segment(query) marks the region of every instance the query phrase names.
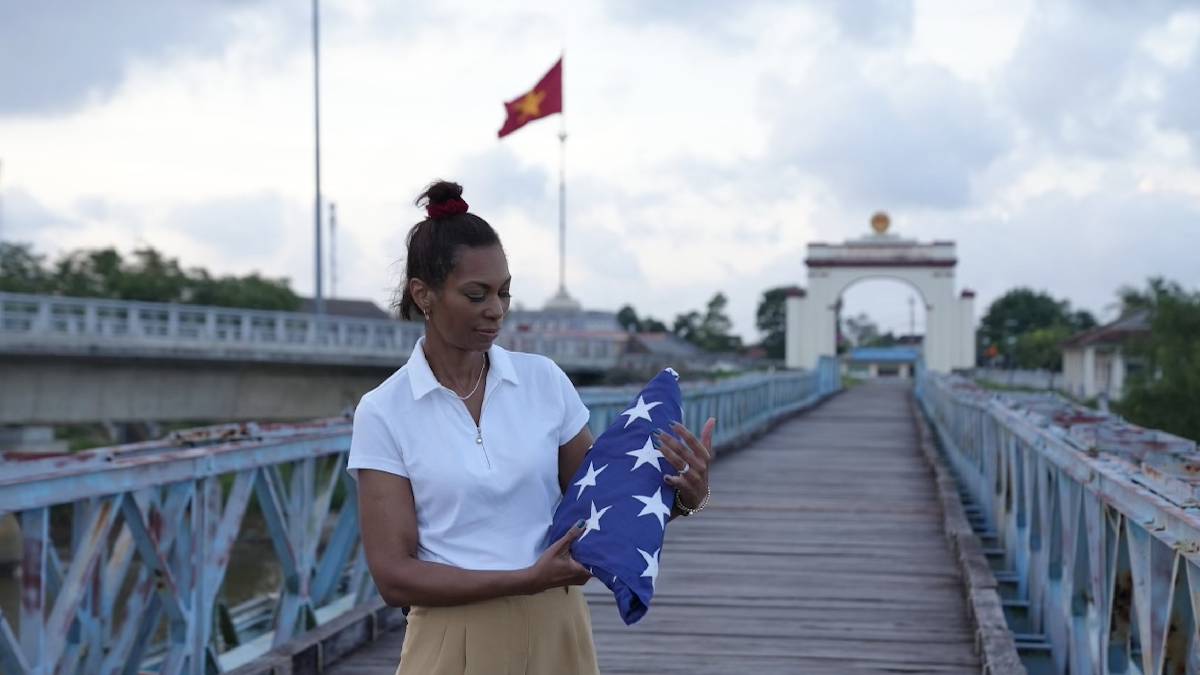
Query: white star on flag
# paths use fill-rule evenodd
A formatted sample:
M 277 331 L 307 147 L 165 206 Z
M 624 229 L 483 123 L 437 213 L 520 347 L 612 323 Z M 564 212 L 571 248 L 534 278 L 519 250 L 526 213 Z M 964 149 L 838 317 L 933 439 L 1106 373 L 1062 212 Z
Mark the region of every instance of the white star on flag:
M 624 426 L 626 429 L 635 419 L 644 419 L 648 422 L 652 420 L 649 412 L 655 407 L 661 405 L 661 402 L 654 402 L 647 404 L 642 396 L 639 396 L 636 405 L 620 414 L 629 416 Z
M 579 490 L 577 494 L 577 499 L 582 496 L 582 492 L 588 487 L 596 486 L 596 479 L 600 473 L 607 468 L 607 464 L 596 470 L 593 463 L 589 463 L 589 467 L 585 476 L 580 480 L 572 484 L 578 486 Z
M 641 449 L 624 453 L 627 455 L 635 457 L 637 461 L 630 471 L 634 471 L 644 464 L 650 464 L 661 472 L 662 470 L 657 460 L 665 458 L 658 449 L 654 447 L 652 438 L 648 437 L 645 443 Z
M 653 555 L 639 548 L 637 550 L 646 562 L 647 567 L 640 576 L 643 577 L 651 577 L 652 587 L 656 587 L 656 579 L 659 572 L 659 562 L 658 557 L 661 549 L 656 549 Z
M 657 516 L 661 526 L 665 528 L 665 517 L 669 517 L 671 513 L 671 509 L 663 502 L 661 495 L 661 487 L 651 496 L 645 496 L 633 495 L 633 498 L 643 503 L 644 507 L 638 516 L 652 515 Z
M 587 520 L 585 526 L 585 532 L 580 536 L 579 541 L 586 537 L 592 530 L 600 531 L 600 519 L 611 507 L 611 505 L 597 511 L 594 501 L 591 504 L 591 515 Z

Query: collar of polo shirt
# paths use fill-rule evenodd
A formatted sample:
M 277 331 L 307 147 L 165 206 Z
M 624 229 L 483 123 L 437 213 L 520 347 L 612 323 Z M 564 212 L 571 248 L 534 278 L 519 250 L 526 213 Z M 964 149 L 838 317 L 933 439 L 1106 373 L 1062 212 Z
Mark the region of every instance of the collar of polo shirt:
M 421 337 L 416 344 L 408 361 L 409 381 L 414 399 L 420 399 L 431 392 L 443 388 L 432 371 L 423 350 L 425 338 Z M 510 354 L 494 345 L 487 351 L 492 371 L 498 377 L 519 386 L 520 381 L 511 362 Z

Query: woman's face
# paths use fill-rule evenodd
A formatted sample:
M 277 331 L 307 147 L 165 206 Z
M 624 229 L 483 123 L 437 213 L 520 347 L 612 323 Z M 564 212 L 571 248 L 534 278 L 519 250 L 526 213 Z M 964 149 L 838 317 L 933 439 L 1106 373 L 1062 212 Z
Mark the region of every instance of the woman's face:
M 429 308 L 428 331 L 435 333 L 449 345 L 468 351 L 487 351 L 498 336 L 503 317 L 509 309 L 511 277 L 503 249 L 498 245 L 481 247 L 463 247 L 459 253 L 457 262 L 440 291 L 424 288 L 428 300 L 421 306 Z

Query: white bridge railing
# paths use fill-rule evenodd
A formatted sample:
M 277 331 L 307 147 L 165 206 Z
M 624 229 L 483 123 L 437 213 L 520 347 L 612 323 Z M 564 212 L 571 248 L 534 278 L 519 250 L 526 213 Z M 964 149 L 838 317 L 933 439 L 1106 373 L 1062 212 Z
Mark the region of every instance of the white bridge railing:
M 0 353 L 50 354 L 216 360 L 297 362 L 304 363 L 397 366 L 404 362 L 423 332 L 422 323 L 384 319 L 361 319 L 294 312 L 251 310 L 191 305 L 0 293 Z M 622 334 L 600 335 L 561 333 L 530 333 L 504 329 L 498 342 L 507 348 L 547 355 L 568 371 L 603 371 L 615 366 L 624 352 L 625 338 Z

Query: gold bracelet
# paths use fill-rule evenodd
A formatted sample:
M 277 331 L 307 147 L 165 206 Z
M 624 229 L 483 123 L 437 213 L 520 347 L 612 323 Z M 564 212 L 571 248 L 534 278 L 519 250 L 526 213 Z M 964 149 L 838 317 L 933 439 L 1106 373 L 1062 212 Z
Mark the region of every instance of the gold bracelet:
M 690 508 L 683 504 L 680 498 L 680 491 L 677 490 L 675 500 L 676 506 L 684 517 L 690 516 L 703 510 L 709 501 L 711 494 L 711 487 L 706 485 L 706 494 L 700 503 L 696 508 Z

